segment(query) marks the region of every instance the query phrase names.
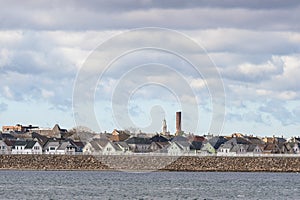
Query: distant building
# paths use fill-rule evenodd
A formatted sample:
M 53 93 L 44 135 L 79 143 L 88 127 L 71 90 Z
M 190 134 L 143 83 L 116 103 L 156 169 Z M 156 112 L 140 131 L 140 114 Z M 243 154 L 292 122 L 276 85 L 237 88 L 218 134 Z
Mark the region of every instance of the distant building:
M 110 138 L 109 139 L 114 142 L 124 141 L 130 137 L 130 135 L 125 131 L 114 129 L 114 131 L 112 133 Z
M 181 125 L 181 112 L 176 112 L 176 131 L 175 135 L 178 136 L 179 135 L 183 135 L 183 133 Z
M 35 129 L 39 127 L 37 126 L 28 125 L 30 126 L 24 126 L 20 124 L 18 124 L 14 126 L 2 126 L 2 131 L 3 133 L 18 132 L 25 133 L 23 132 L 28 132 L 32 129 Z
M 34 132 L 39 134 L 43 136 L 58 138 L 63 138 L 64 136 L 67 132 L 67 130 L 65 129 L 60 128 L 60 127 L 57 123 L 52 129 L 50 128 L 35 128 L 30 130 L 30 132 Z
M 162 135 L 170 135 L 170 134 L 167 129 L 167 125 L 166 120 L 165 118 L 162 123 Z

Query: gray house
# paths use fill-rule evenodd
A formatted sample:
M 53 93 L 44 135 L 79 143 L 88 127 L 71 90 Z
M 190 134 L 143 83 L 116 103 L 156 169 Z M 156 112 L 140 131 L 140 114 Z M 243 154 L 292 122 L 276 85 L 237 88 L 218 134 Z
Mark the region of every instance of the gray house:
M 131 151 L 134 152 L 140 153 L 144 153 L 149 152 L 149 148 L 151 144 L 151 142 L 149 138 L 135 137 L 131 137 L 125 141 L 129 146 Z
M 4 140 L 0 140 L 0 154 L 10 154 L 11 153 L 11 149 L 10 148 L 6 143 Z
M 234 137 L 226 142 L 220 146 L 217 152 L 217 155 L 220 156 L 234 156 L 238 154 L 247 154 L 247 150 L 249 146 L 250 144 L 251 146 L 251 142 L 244 138 L 240 137 Z

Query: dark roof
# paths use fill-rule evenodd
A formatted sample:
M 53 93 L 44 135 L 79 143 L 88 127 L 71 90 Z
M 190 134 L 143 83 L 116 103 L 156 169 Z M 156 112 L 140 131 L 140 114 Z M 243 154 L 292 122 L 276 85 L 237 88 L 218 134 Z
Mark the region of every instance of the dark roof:
M 263 142 L 260 138 L 251 136 L 245 136 L 245 138 L 249 140 L 252 144 L 258 144 L 256 145 L 260 144 L 264 144 L 264 140 Z
M 204 144 L 200 141 L 192 141 L 190 148 L 190 149 L 195 150 L 201 150 L 201 149 L 203 145 Z
M 183 136 L 178 136 L 174 137 L 171 141 L 173 142 L 177 142 L 181 141 L 185 142 L 189 141 L 187 140 L 189 139 Z
M 254 150 L 258 145 L 254 144 L 250 144 L 247 149 L 247 152 L 253 152 Z
M 0 137 L 4 139 L 13 139 L 16 138 L 12 135 L 8 133 L 2 133 Z
M 27 141 L 27 145 L 26 143 L 25 149 L 32 149 L 36 142 L 37 141 Z
M 80 148 L 83 148 L 85 146 L 83 142 L 79 141 L 73 142 L 75 141 L 71 142 L 76 146 Z
M 4 140 L 4 142 L 5 142 L 7 146 L 14 146 L 15 141 L 13 140 Z
M 215 149 L 217 149 L 223 144 L 228 141 L 225 137 L 221 136 L 217 136 L 212 138 L 208 141 Z
M 67 132 L 67 129 L 65 129 L 59 128 L 61 127 L 57 124 L 55 124 L 55 127 L 54 125 L 53 130 L 57 128 L 60 132 L 65 133 Z
M 39 141 L 43 144 L 45 144 L 48 140 L 49 138 L 45 136 L 39 134 L 35 132 L 30 133 L 32 134 L 32 138 L 35 138 L 39 140 L 37 141 Z
M 132 137 L 126 140 L 127 145 L 128 144 L 151 144 L 151 143 L 150 139 L 146 138 L 136 137 Z
M 235 144 L 250 144 L 252 143 L 248 140 L 242 137 L 235 137 L 231 139 L 226 142 L 226 143 L 230 143 L 234 145 Z
M 25 141 L 20 141 L 18 140 L 14 142 L 14 146 L 26 146 L 27 142 Z
M 150 139 L 151 142 L 168 142 L 168 139 L 163 136 L 159 135 L 156 135 L 151 138 Z
M 276 137 L 277 142 L 280 143 L 285 143 L 286 141 L 286 139 L 281 137 Z
M 191 134 L 187 136 L 188 140 L 191 142 L 193 141 L 202 142 L 206 140 L 207 139 L 203 136 L 195 135 Z

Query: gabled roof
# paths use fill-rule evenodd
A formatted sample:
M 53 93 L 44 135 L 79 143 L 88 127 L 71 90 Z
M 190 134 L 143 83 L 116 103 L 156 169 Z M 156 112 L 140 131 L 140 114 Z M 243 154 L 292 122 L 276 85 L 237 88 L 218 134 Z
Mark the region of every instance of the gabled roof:
M 93 140 L 94 141 L 89 142 L 93 149 L 97 151 L 101 151 L 102 149 L 102 148 L 97 141 Z
M 114 130 L 110 137 L 110 140 L 113 141 L 124 141 L 130 137 L 131 136 L 124 131 L 122 131 Z
M 72 144 L 76 146 L 76 147 L 83 148 L 85 146 L 83 142 L 79 141 L 74 142 L 76 141 L 72 141 Z
M 171 145 L 170 144 L 169 142 L 168 142 L 153 142 L 160 148 L 165 148 Z
M 156 135 L 151 138 L 150 139 L 151 142 L 168 142 L 169 140 L 163 136 L 156 134 L 158 135 Z
M 277 145 L 272 143 L 267 143 L 264 148 L 264 151 L 270 151 L 274 153 L 278 151 L 279 151 L 279 149 Z
M 59 142 L 60 141 L 50 141 L 46 143 L 45 146 L 46 147 L 53 146 L 51 147 L 55 146 L 53 147 L 58 147 L 60 145 Z
M 34 138 L 38 139 L 38 141 L 39 141 L 43 144 L 45 144 L 48 140 L 49 138 L 45 136 L 39 134 L 35 132 L 32 132 L 31 134 L 33 139 Z
M 61 127 L 57 124 L 55 124 L 55 127 L 54 125 L 53 130 L 57 130 L 61 132 L 66 133 L 67 131 L 67 129 L 65 129 L 59 128 Z
M 122 151 L 122 149 L 116 144 L 112 142 L 108 142 L 106 146 L 109 145 L 110 145 L 117 151 Z
M 130 137 L 132 138 L 128 138 L 126 141 L 127 144 L 151 144 L 151 142 L 149 138 L 134 137 Z
M 207 141 L 216 149 L 217 149 L 223 144 L 228 141 L 225 137 L 221 136 L 215 136 L 217 137 L 213 137 L 209 140 Z
M 125 149 L 129 149 L 129 147 L 127 143 L 125 142 L 115 142 L 116 145 L 120 146 L 120 147 Z
M 183 150 L 183 147 L 176 142 L 171 142 L 171 145 L 169 146 L 175 145 L 181 150 Z
M 14 146 L 26 146 L 27 144 L 27 142 L 25 141 L 20 141 L 18 140 L 14 142 Z
M 13 140 L 5 140 L 3 141 L 7 144 L 6 145 L 11 147 L 14 146 L 15 141 Z
M 251 142 L 245 138 L 239 137 L 235 137 L 231 139 L 226 142 L 226 143 L 230 143 L 234 145 L 235 144 L 251 144 Z
M 109 140 L 105 138 L 100 138 L 102 139 L 96 139 L 92 140 L 96 143 L 98 144 L 96 145 L 99 145 L 101 149 L 104 148 L 109 141 Z
M 12 135 L 8 133 L 2 133 L 1 136 L 2 139 L 13 139 L 16 138 Z
M 201 150 L 202 146 L 203 146 L 203 142 L 197 141 L 192 141 L 191 145 L 190 146 L 191 149 L 196 150 Z
M 265 142 L 259 138 L 258 137 L 250 136 L 245 136 L 245 138 L 249 140 L 252 144 L 258 144 L 256 145 L 260 144 L 264 144 Z
M 285 143 L 286 141 L 286 139 L 282 137 L 276 137 L 277 143 Z
M 174 141 L 176 142 L 172 141 L 173 142 L 177 144 L 183 148 L 189 148 L 191 145 L 192 144 L 187 141 Z
M 25 147 L 25 149 L 32 149 L 33 147 L 36 143 L 36 141 L 27 141 L 27 143 Z
M 58 150 L 64 150 L 68 147 L 72 147 L 75 148 L 74 144 L 73 146 L 69 141 L 65 141 L 61 143 L 57 149 Z
M 250 144 L 249 146 L 248 144 L 247 152 L 253 152 L 254 150 L 258 145 L 256 144 Z
M 187 139 L 191 142 L 195 141 L 198 142 L 203 142 L 207 139 L 203 136 L 202 136 L 190 134 L 190 135 L 187 136 Z
M 176 136 L 170 141 L 175 142 L 187 142 L 188 140 L 189 139 L 183 136 Z

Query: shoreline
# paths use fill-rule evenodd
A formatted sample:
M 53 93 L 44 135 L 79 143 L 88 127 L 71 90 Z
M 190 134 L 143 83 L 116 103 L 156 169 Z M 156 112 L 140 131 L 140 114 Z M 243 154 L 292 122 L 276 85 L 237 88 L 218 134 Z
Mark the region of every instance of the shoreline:
M 203 173 L 259 173 L 280 173 L 278 174 L 285 173 L 289 173 L 287 174 L 293 173 L 297 174 L 300 173 L 300 172 L 294 171 L 203 171 L 195 171 L 189 170 L 189 171 L 169 170 L 142 170 L 138 171 L 134 170 L 125 170 L 105 169 L 98 169 L 100 170 L 95 169 L 89 170 L 91 169 L 31 169 L 25 168 L 27 169 L 6 168 L 1 168 L 0 171 L 16 171 L 23 172 L 21 171 L 27 172 L 25 171 L 45 172 L 49 171 L 50 172 L 112 172 L 137 173 L 150 173 L 169 172 L 185 172 L 190 173 L 188 172 L 194 173 L 192 172 Z

